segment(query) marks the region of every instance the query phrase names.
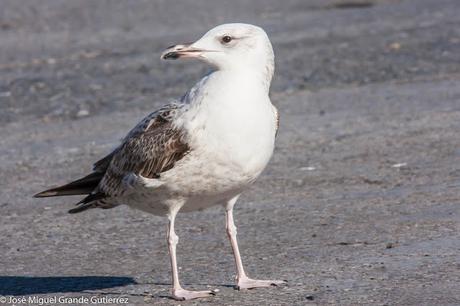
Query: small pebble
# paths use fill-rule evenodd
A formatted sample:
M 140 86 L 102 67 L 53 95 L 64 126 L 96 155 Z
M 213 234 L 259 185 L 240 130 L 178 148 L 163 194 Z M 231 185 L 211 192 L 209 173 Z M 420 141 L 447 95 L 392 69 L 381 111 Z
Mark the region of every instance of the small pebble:
M 299 170 L 304 171 L 312 171 L 316 170 L 316 168 L 311 166 L 306 166 L 308 167 L 303 167 L 299 168 Z
M 401 44 L 397 42 L 393 42 L 395 43 L 391 43 L 389 46 L 390 49 L 395 50 L 399 50 L 401 48 Z
M 85 109 L 82 109 L 78 111 L 76 115 L 78 117 L 85 117 L 89 115 L 89 111 Z

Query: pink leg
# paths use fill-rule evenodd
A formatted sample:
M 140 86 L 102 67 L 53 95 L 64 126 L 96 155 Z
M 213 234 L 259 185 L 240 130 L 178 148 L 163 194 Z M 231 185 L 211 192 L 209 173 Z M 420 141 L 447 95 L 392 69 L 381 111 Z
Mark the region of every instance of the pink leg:
M 169 219 L 168 234 L 167 238 L 169 249 L 171 263 L 173 288 L 172 291 L 172 297 L 177 300 L 188 300 L 197 298 L 213 296 L 218 290 L 195 291 L 191 291 L 183 289 L 180 284 L 178 274 L 176 255 L 176 246 L 179 239 L 174 230 L 174 223 L 177 212 L 175 212 L 170 214 Z
M 240 254 L 236 236 L 237 232 L 233 217 L 233 208 L 238 196 L 228 202 L 226 209 L 226 226 L 227 234 L 230 240 L 234 255 L 235 262 L 237 270 L 237 274 L 236 279 L 237 282 L 236 289 L 240 290 L 245 289 L 249 289 L 261 287 L 266 287 L 282 285 L 288 283 L 283 280 L 257 280 L 249 278 L 246 274 L 244 270 L 242 260 Z

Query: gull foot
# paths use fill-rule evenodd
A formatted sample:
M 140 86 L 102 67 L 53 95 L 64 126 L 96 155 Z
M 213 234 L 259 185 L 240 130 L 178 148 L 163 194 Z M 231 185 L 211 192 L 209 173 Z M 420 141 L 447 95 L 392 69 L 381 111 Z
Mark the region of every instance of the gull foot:
M 207 297 L 213 296 L 219 291 L 216 289 L 212 290 L 198 291 L 193 291 L 182 289 L 172 290 L 172 297 L 173 299 L 181 301 Z
M 241 290 L 246 289 L 259 288 L 264 287 L 279 286 L 285 284 L 287 284 L 287 281 L 283 280 L 256 280 L 248 278 L 243 278 L 245 279 L 238 280 L 238 282 L 236 286 L 236 289 Z

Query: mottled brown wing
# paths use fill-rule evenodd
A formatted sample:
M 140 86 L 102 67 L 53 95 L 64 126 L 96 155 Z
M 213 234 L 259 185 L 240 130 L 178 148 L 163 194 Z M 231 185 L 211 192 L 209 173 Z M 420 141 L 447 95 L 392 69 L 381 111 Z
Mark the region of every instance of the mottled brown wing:
M 112 159 L 116 152 L 117 152 L 118 148 L 106 156 L 95 163 L 94 163 L 93 167 L 93 171 L 105 173 L 107 169 L 110 165 Z
M 184 140 L 184 132 L 174 126 L 173 121 L 185 105 L 172 103 L 166 106 L 144 118 L 135 128 L 130 131 L 121 144 L 111 153 L 94 164 L 94 175 L 86 176 L 83 180 L 97 175 L 98 181 L 90 180 L 98 185 L 88 195 L 78 203 L 76 208 L 69 210 L 69 213 L 76 213 L 97 207 L 106 209 L 119 205 L 110 199 L 123 195 L 127 189 L 123 181 L 126 176 L 132 173 L 148 178 L 159 178 L 161 173 L 170 169 L 191 150 Z M 55 189 L 46 191 L 38 196 L 50 196 L 48 192 L 55 192 Z M 79 180 L 71 184 L 78 183 L 79 193 L 83 183 Z M 85 192 L 89 188 L 84 180 Z
M 103 193 L 108 197 L 113 197 L 122 195 L 125 189 L 123 182 L 123 178 L 130 173 L 132 173 L 143 176 L 147 178 L 159 178 L 161 173 L 171 169 L 177 161 L 181 159 L 188 153 L 190 149 L 188 145 L 184 140 L 184 132 L 174 127 L 169 117 L 169 112 L 161 111 L 150 115 L 134 129 L 128 135 L 120 146 L 115 150 L 105 174 L 98 187 L 99 192 Z

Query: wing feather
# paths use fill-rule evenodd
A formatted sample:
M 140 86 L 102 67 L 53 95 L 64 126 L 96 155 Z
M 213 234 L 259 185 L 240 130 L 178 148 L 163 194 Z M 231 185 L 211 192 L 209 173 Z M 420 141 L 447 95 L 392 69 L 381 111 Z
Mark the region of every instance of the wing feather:
M 126 191 L 126 187 L 123 181 L 124 178 L 131 173 L 152 179 L 159 178 L 162 172 L 172 169 L 177 161 L 181 159 L 191 150 L 185 139 L 185 134 L 183 130 L 178 128 L 174 125 L 174 119 L 180 111 L 181 104 L 170 104 L 151 114 L 144 118 L 135 128 L 130 131 L 121 144 L 113 152 L 94 164 L 94 170 L 104 172 L 102 179 L 95 190 L 78 204 L 86 209 L 95 207 L 108 208 L 116 206 L 110 202 L 110 198 L 123 195 Z M 73 211 L 78 212 L 83 210 L 77 208 Z
M 123 182 L 123 178 L 130 173 L 133 173 L 148 178 L 158 178 L 161 173 L 171 169 L 178 160 L 188 153 L 190 149 L 184 138 L 185 138 L 184 131 L 174 126 L 173 121 L 180 105 L 173 104 L 162 108 L 158 111 L 153 113 L 148 116 L 130 132 L 123 142 L 117 149 L 103 178 L 99 186 L 99 190 L 110 196 L 119 196 L 123 191 L 124 187 Z

